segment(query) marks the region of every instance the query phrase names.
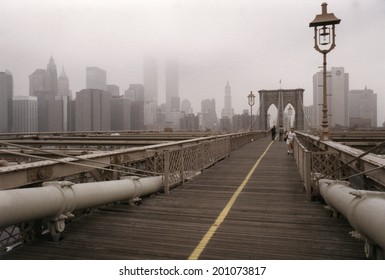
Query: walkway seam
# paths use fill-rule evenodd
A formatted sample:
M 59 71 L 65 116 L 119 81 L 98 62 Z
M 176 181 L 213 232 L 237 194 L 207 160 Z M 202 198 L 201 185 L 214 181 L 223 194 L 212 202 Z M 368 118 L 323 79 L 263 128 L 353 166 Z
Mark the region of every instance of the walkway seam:
M 275 141 L 271 141 L 270 143 L 263 153 L 256 162 L 247 175 L 241 184 L 234 193 L 231 198 L 227 204 L 221 212 L 215 221 L 195 248 L 191 255 L 189 256 L 188 260 L 197 260 L 221 224 L 225 219 L 232 207 L 238 197 L 254 172 L 260 162 L 266 154 L 269 149 L 274 142 Z

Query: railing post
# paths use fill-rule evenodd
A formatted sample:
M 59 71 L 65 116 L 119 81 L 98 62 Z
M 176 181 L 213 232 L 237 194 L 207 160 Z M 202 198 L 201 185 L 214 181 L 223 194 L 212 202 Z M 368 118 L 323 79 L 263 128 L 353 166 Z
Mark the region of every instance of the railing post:
M 204 146 L 205 142 L 201 142 L 201 153 L 202 167 L 201 172 L 203 172 L 205 167 L 205 159 L 204 150 Z
M 184 161 L 184 150 L 183 146 L 181 146 L 181 150 L 180 154 L 181 158 L 180 171 L 180 176 L 182 184 L 182 186 L 184 185 L 185 177 L 184 168 L 185 170 Z
M 304 150 L 304 176 L 303 174 L 304 178 L 303 177 L 306 193 L 306 199 L 307 201 L 311 201 L 312 195 L 312 190 L 311 171 L 312 171 L 311 164 L 312 153 Z
M 167 196 L 169 193 L 169 186 L 170 168 L 170 151 L 168 150 L 164 150 L 164 186 L 164 192 Z

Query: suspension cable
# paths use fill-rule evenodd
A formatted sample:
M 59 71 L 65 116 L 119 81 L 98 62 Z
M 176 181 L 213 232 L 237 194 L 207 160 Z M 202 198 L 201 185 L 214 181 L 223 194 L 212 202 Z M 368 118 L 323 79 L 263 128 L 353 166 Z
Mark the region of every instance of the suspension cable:
M 81 158 L 81 157 L 71 155 L 67 155 L 62 153 L 50 151 L 45 151 L 47 150 L 32 147 L 28 147 L 28 146 L 11 143 L 6 141 L 1 141 L 0 139 L 0 144 L 5 145 L 16 147 L 24 149 L 29 149 L 34 151 L 43 152 L 47 154 L 50 154 L 58 156 L 71 158 L 88 162 L 100 164 L 106 164 L 103 162 L 97 161 L 97 160 Z M 129 167 L 112 163 L 111 163 L 107 165 L 111 166 L 128 170 L 147 173 L 149 174 L 153 174 L 158 175 L 159 173 Z M 42 159 L 49 160 L 53 160 L 50 158 L 42 157 Z M 134 175 L 137 173 L 129 173 L 128 171 L 128 174 Z M 65 163 L 69 162 L 63 161 L 61 162 Z M 22 153 L 21 153 L 23 155 L 27 155 Z M 112 169 L 108 169 L 106 170 L 110 170 Z
M 301 107 L 302 107 L 303 113 L 308 124 L 310 128 L 314 128 L 313 127 L 310 122 L 307 115 L 306 114 L 303 104 L 303 102 L 301 96 L 302 95 L 299 95 Z
M 40 156 L 26 154 L 17 152 L 13 152 L 8 150 L 0 149 L 1 152 L 30 158 L 34 158 L 38 159 L 54 161 L 55 162 L 73 165 L 79 166 L 96 169 L 104 170 L 106 171 L 117 172 L 129 175 L 136 175 L 135 173 L 125 172 L 127 171 L 116 170 L 100 167 L 90 165 L 79 163 L 65 161 L 58 159 L 53 159 Z

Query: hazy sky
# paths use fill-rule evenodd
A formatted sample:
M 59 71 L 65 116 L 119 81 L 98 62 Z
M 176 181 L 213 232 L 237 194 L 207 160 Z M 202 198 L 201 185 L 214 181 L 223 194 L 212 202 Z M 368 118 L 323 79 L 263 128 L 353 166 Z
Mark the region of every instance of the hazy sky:
M 302 87 L 305 91 L 304 105 L 312 105 L 312 77 L 322 64 L 322 55 L 313 49 L 313 29 L 308 25 L 321 10 L 323 0 L 24 0 L 0 0 L 0 71 L 7 69 L 13 73 L 15 95 L 28 95 L 29 75 L 37 68 L 45 69 L 52 54 L 60 73 L 63 66 L 68 77 L 73 94 L 85 87 L 85 67 L 96 66 L 107 70 L 107 83 L 120 85 L 121 94 L 132 83 L 143 83 L 142 63 L 144 54 L 156 54 L 159 61 L 160 71 L 164 70 L 164 61 L 169 57 L 177 57 L 180 63 L 180 97 L 189 99 L 193 105 L 195 114 L 200 108 L 200 100 L 215 97 L 218 117 L 223 107 L 224 90 L 227 79 L 232 89 L 232 99 L 235 113 L 241 113 L 243 109 L 248 109 L 247 96 L 251 90 L 256 94 L 261 89 L 278 89 L 282 80 L 282 88 L 288 89 Z M 385 0 L 328 0 L 328 11 L 333 13 L 342 21 L 336 28 L 336 47 L 328 56 L 328 67 L 344 67 L 350 78 L 350 89 L 362 89 L 366 86 L 378 94 L 379 126 L 385 119 Z M 165 101 L 164 74 L 159 72 L 159 101 Z

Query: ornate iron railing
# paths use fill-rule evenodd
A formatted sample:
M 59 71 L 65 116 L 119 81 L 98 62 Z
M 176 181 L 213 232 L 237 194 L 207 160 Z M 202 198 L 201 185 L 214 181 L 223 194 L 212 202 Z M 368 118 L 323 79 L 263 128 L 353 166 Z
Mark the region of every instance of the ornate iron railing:
M 102 153 L 92 157 L 94 161 L 105 162 L 105 164 L 98 164 L 95 166 L 101 166 L 104 168 L 100 170 L 96 168 L 92 169 L 92 164 L 88 163 L 88 167 L 80 168 L 77 174 L 71 170 L 67 172 L 63 169 L 61 174 L 56 170 L 64 164 L 63 162 L 42 162 L 40 167 L 56 171 L 50 173 L 57 180 L 71 180 L 75 182 L 85 182 L 89 180 L 117 180 L 120 176 L 120 171 L 132 170 L 136 175 L 147 176 L 154 174 L 163 174 L 164 178 L 163 183 L 164 187 L 164 191 L 167 195 L 171 188 L 184 183 L 187 180 L 197 175 L 218 162 L 229 156 L 231 150 L 235 149 L 245 144 L 265 136 L 265 132 L 250 132 L 246 133 L 238 133 L 206 137 L 201 137 L 196 139 L 173 142 L 148 146 L 141 148 L 116 150 Z M 0 253 L 5 252 L 13 246 L 32 240 L 39 235 L 45 230 L 40 221 L 31 221 L 19 225 L 15 225 L 4 228 L 0 228 Z M 25 173 L 30 172 L 27 167 Z M 39 168 L 35 170 L 39 174 Z M 111 168 L 111 171 L 105 170 Z M 8 178 L 14 178 L 10 175 Z M 37 224 L 41 226 L 32 226 Z

